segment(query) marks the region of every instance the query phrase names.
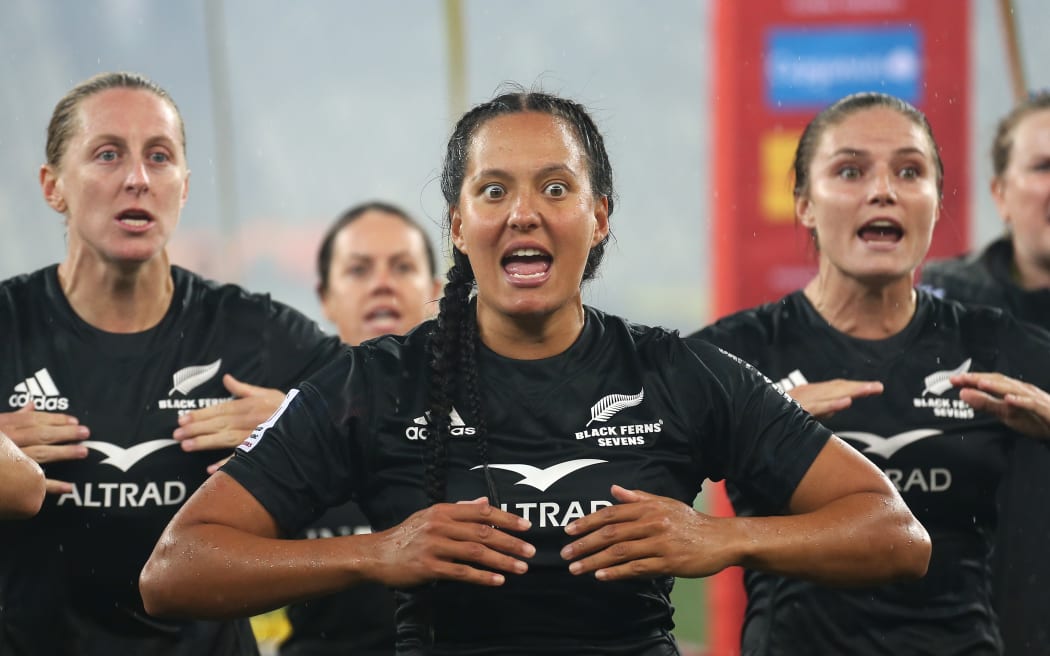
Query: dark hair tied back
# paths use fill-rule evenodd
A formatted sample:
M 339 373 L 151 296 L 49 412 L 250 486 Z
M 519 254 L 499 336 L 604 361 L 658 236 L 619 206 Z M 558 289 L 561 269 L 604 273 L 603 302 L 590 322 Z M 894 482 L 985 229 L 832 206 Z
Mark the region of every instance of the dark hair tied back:
M 431 362 L 429 393 L 429 429 L 424 481 L 425 491 L 433 504 L 446 499 L 446 472 L 451 425 L 451 413 L 454 396 L 467 404 L 457 408 L 466 424 L 475 428 L 475 439 L 492 504 L 499 504 L 496 488 L 488 467 L 489 457 L 477 363 L 478 335 L 475 315 L 471 310 L 470 299 L 476 281 L 468 258 L 453 246 L 453 267 L 449 270 L 435 330 L 430 338 Z M 603 138 L 592 118 L 582 106 L 570 100 L 539 92 L 527 92 L 516 86 L 514 91 L 502 94 L 470 110 L 458 121 L 448 142 L 440 186 L 448 209 L 458 205 L 465 176 L 470 145 L 479 128 L 497 116 L 527 112 L 544 113 L 558 118 L 571 127 L 586 156 L 590 186 L 593 195 L 607 199 L 609 216 L 613 213 L 615 196 L 612 170 Z M 590 250 L 583 274 L 584 282 L 594 277 L 602 261 L 608 236 Z M 446 214 L 445 235 L 450 234 L 451 216 Z

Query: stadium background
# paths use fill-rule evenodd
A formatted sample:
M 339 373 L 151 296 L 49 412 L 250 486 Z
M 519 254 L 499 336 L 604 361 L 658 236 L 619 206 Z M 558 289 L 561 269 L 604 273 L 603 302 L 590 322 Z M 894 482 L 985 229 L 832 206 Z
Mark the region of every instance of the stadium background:
M 713 318 L 712 177 L 722 162 L 712 154 L 718 99 L 712 91 L 712 22 L 717 0 L 397 0 L 389 2 L 248 0 L 161 2 L 142 0 L 11 0 L 0 4 L 0 176 L 0 280 L 60 260 L 64 252 L 62 220 L 42 203 L 37 182 L 47 119 L 56 101 L 72 84 L 99 71 L 125 69 L 145 73 L 173 93 L 186 121 L 192 190 L 171 250 L 174 261 L 210 276 L 265 291 L 322 321 L 312 290 L 314 251 L 327 222 L 348 206 L 374 197 L 394 201 L 420 216 L 437 239 L 442 210 L 437 178 L 451 119 L 508 80 L 573 97 L 589 106 L 606 134 L 620 198 L 612 222 L 615 240 L 600 276 L 586 289 L 585 301 L 638 321 L 691 331 Z M 970 26 L 966 34 L 939 36 L 966 40 L 969 50 L 968 118 L 969 242 L 976 247 L 1002 230 L 986 191 L 990 168 L 986 151 L 997 119 L 1012 104 L 998 0 L 924 0 L 947 14 L 968 2 Z M 1040 0 L 1013 1 L 1028 88 L 1050 87 L 1050 43 L 1043 35 L 1050 26 L 1050 3 Z M 704 584 L 689 581 L 677 589 L 679 636 L 693 645 L 706 641 Z M 911 0 L 783 0 L 784 5 L 853 13 L 860 23 Z

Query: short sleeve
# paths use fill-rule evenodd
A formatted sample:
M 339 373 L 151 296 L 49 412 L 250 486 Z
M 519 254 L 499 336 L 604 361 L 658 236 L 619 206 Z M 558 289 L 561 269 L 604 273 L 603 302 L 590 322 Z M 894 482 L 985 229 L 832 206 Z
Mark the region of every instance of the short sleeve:
M 709 419 L 702 423 L 709 428 L 701 432 L 701 452 L 709 455 L 718 466 L 716 479 L 725 478 L 767 512 L 780 512 L 786 507 L 792 495 L 832 433 L 786 395 L 781 392 L 763 375 L 750 365 L 725 351 L 701 340 L 690 339 L 685 342 L 711 377 L 706 396 Z
M 336 336 L 326 335 L 315 322 L 291 307 L 272 300 L 268 308 L 266 343 L 269 378 L 269 384 L 282 390 L 287 390 L 322 369 L 335 359 L 345 347 Z
M 222 469 L 248 490 L 275 519 L 286 535 L 294 535 L 328 508 L 352 498 L 361 477 L 360 470 L 364 461 L 360 436 L 365 430 L 359 409 L 367 406 L 367 394 L 362 367 L 354 365 L 358 355 L 347 349 L 337 360 L 298 387 L 291 390 L 280 408 L 236 449 L 234 456 Z
M 998 340 L 1000 347 L 1000 361 L 996 371 L 1035 385 L 1050 393 L 1050 367 L 1047 362 L 1050 358 L 1050 332 L 1037 325 L 1021 321 L 1006 313 L 1002 313 L 1000 324 L 1000 336 Z

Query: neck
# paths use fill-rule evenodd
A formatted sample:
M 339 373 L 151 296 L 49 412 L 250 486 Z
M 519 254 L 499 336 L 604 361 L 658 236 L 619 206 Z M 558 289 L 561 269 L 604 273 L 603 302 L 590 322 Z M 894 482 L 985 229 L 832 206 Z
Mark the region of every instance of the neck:
M 1020 258 L 1016 248 L 1014 248 L 1014 277 L 1020 287 L 1025 290 L 1030 291 L 1045 289 L 1050 289 L 1050 259 L 1045 261 Z
M 96 259 L 71 254 L 58 268 L 59 283 L 68 301 L 76 314 L 90 325 L 104 331 L 118 333 L 131 333 L 144 331 L 157 325 L 168 311 L 173 295 L 173 282 L 166 253 L 162 252 L 159 256 L 135 265 L 119 266 Z
M 502 356 L 520 360 L 533 360 L 551 357 L 566 351 L 581 334 L 585 320 L 581 297 L 577 296 L 575 302 L 550 314 L 520 316 L 507 315 L 489 307 L 479 300 L 477 307 L 477 317 L 480 339 L 490 349 Z
M 804 294 L 821 316 L 836 330 L 856 338 L 865 339 L 884 339 L 898 333 L 905 328 L 913 316 L 916 308 L 916 296 L 910 276 L 884 282 L 870 283 L 838 274 L 830 274 L 822 263 L 820 273 L 804 288 Z

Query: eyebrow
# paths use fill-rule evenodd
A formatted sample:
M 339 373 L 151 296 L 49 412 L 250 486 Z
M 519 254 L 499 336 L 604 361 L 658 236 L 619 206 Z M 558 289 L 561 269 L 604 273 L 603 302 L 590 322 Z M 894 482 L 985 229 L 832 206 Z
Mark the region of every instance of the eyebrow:
M 114 134 L 99 134 L 90 141 L 91 144 L 113 143 L 117 143 L 123 146 L 127 146 L 127 139 L 121 136 Z M 145 144 L 149 147 L 160 144 L 167 146 L 178 146 L 179 141 L 173 141 L 168 135 L 157 135 L 146 139 Z
M 545 177 L 551 174 L 565 172 L 577 178 L 577 173 L 571 168 L 564 164 L 558 163 L 546 165 L 537 171 L 533 177 Z M 512 177 L 510 173 L 504 169 L 494 168 L 489 168 L 478 172 L 473 178 L 475 179 L 488 177 L 506 179 Z
M 832 153 L 832 157 L 846 156 L 851 157 L 866 156 L 870 156 L 870 151 L 856 148 L 845 147 L 837 150 Z M 908 146 L 908 147 L 899 148 L 892 152 L 895 155 L 919 155 L 924 157 L 929 154 L 917 147 Z
M 348 252 L 347 257 L 354 259 L 372 261 L 378 259 L 386 259 L 407 258 L 411 259 L 412 255 L 411 250 L 403 249 L 392 253 L 376 255 L 372 253 Z

